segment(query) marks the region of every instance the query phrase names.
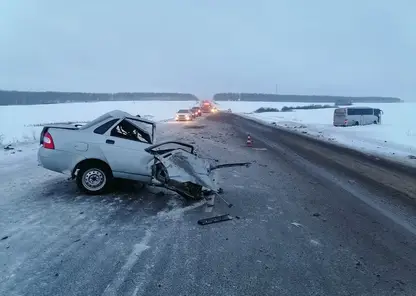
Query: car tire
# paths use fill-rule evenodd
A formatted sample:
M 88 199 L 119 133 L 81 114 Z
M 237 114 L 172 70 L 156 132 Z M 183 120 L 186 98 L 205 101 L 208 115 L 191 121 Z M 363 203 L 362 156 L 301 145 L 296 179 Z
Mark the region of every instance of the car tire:
M 112 172 L 108 167 L 103 164 L 96 162 L 89 162 L 81 166 L 76 177 L 76 182 L 79 189 L 85 193 L 89 195 L 99 195 L 107 192 L 111 185 L 113 180 Z

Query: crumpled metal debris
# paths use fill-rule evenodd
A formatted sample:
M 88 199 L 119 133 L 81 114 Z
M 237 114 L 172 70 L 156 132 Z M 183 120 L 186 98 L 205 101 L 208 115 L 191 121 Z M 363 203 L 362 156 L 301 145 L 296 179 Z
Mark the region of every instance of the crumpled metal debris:
M 168 189 L 174 191 L 187 198 L 194 199 L 203 199 L 203 191 L 217 191 L 215 180 L 215 176 L 213 172 L 218 169 L 242 166 L 248 167 L 250 164 L 249 162 L 227 163 L 223 164 L 213 165 L 206 159 L 198 156 L 192 151 L 187 151 L 183 149 L 168 150 L 165 154 L 155 154 L 154 156 L 157 161 L 155 174 L 155 178 L 160 182 Z

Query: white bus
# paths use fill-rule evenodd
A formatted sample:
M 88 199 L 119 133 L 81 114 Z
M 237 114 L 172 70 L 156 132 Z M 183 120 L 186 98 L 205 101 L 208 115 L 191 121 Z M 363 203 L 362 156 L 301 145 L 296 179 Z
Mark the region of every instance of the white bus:
M 376 108 L 364 107 L 347 107 L 345 108 L 338 108 L 334 110 L 333 125 L 336 126 L 355 126 L 359 125 L 380 124 L 381 122 L 381 118 L 382 110 Z

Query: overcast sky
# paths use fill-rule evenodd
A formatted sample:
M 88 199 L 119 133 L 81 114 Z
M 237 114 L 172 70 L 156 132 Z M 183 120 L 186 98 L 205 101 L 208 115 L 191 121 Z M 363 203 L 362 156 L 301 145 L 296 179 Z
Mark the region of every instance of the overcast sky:
M 221 91 L 248 92 L 275 92 L 276 83 L 280 93 L 350 95 L 373 95 L 398 96 L 408 100 L 416 97 L 416 1 L 412 0 L 175 0 L 119 0 L 0 0 L 0 89 L 109 92 L 126 91 L 157 91 L 190 92 L 204 97 Z

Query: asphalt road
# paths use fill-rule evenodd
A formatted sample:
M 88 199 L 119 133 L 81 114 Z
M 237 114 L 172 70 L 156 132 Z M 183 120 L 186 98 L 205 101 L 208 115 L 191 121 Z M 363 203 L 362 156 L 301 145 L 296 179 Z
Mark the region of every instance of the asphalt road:
M 167 123 L 160 126 L 160 139 L 177 139 L 194 142 L 202 155 L 224 162 L 252 161 L 251 168 L 228 168 L 219 172 L 218 181 L 224 192 L 222 196 L 235 205 L 230 209 L 217 197 L 213 208 L 201 203 L 190 203 L 173 194 L 154 189 L 127 188 L 106 196 L 91 197 L 79 194 L 73 181 L 36 167 L 36 146 L 27 145 L 0 159 L 0 295 L 275 295 L 416 295 L 416 208 L 407 200 L 391 196 L 389 191 L 366 182 L 322 161 L 317 162 L 296 152 L 280 141 L 278 131 L 263 130 L 231 115 L 216 115 L 209 120 L 202 118 L 193 123 Z M 226 213 L 233 215 L 234 220 L 203 226 L 197 224 L 198 219 Z M 253 148 L 246 147 L 246 133 L 250 133 L 254 141 Z

